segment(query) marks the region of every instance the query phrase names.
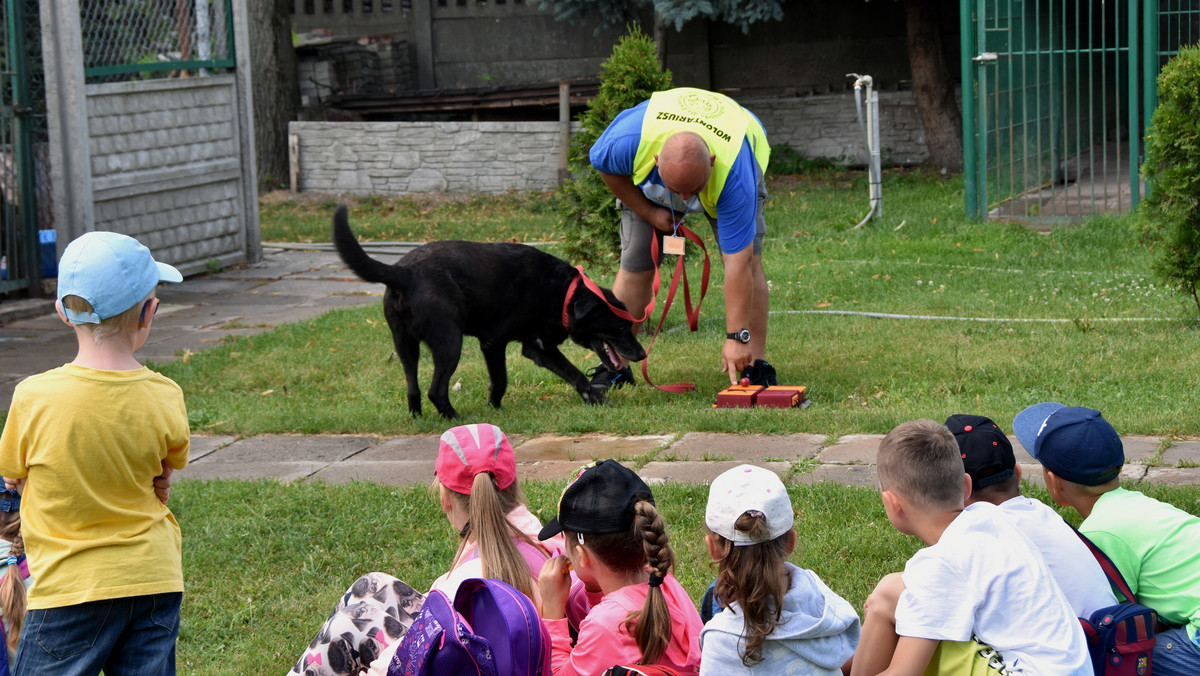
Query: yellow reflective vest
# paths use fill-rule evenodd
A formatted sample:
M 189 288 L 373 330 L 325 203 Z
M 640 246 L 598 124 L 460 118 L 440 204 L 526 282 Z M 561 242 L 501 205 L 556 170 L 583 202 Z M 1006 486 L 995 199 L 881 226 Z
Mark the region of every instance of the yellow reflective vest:
M 677 88 L 652 94 L 643 120 L 640 143 L 635 156 L 632 181 L 639 185 L 647 178 L 656 165 L 654 157 L 668 137 L 679 132 L 695 132 L 703 138 L 716 159 L 709 181 L 699 195 L 700 203 L 709 215 L 715 217 L 717 200 L 723 189 L 730 170 L 740 151 L 744 139 L 749 138 L 757 162 L 762 172 L 766 169 L 770 151 L 764 130 L 756 118 L 728 96 L 695 88 Z

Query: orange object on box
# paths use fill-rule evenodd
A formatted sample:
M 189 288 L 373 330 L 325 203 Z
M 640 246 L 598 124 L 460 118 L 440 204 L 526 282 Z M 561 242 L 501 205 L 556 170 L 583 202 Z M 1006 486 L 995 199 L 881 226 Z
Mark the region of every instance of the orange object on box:
M 717 393 L 716 408 L 750 408 L 755 406 L 756 400 L 760 392 L 765 389 L 763 386 L 757 385 L 744 386 L 738 385 L 732 385 Z
M 798 406 L 805 400 L 806 386 L 770 386 L 761 391 L 756 398 L 756 406 L 771 408 L 789 408 Z

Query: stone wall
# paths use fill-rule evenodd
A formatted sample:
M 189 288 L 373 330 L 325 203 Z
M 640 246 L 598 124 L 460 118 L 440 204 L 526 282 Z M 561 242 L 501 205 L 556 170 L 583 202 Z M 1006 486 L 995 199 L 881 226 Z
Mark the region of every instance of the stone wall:
M 153 251 L 158 259 L 178 266 L 185 274 L 204 270 L 212 258 L 227 264 L 246 259 L 246 236 L 242 215 L 246 211 L 242 185 L 243 175 L 236 86 L 233 76 L 219 75 L 214 77 L 89 85 L 87 91 L 88 156 L 90 161 L 95 229 L 117 231 L 136 237 Z
M 403 194 L 429 192 L 480 193 L 551 189 L 557 184 L 560 143 L 559 122 L 291 122 L 288 130 L 299 141 L 298 190 L 358 194 Z M 772 145 L 786 144 L 803 156 L 841 158 L 850 165 L 865 165 L 867 157 L 863 135 L 857 120 L 853 93 L 780 99 L 748 99 L 741 102 L 761 118 Z M 890 166 L 919 163 L 927 157 L 921 125 L 912 92 L 880 92 L 881 160 Z
M 802 97 L 742 99 L 740 103 L 755 113 L 763 124 L 772 146 L 785 143 L 803 157 L 843 158 L 841 163 L 866 166 L 868 157 L 864 135 L 858 121 L 853 91 L 845 93 Z M 881 160 L 884 166 L 910 165 L 919 163 L 928 157 L 923 130 L 913 93 L 909 91 L 878 92 L 880 113 Z M 866 105 L 864 88 L 863 93 L 863 113 L 865 122 Z
M 540 190 L 556 186 L 560 148 L 560 124 L 553 122 L 294 122 L 289 124 L 289 134 L 299 137 L 299 190 L 356 194 L 398 194 L 436 192 L 469 193 L 497 193 L 513 190 Z

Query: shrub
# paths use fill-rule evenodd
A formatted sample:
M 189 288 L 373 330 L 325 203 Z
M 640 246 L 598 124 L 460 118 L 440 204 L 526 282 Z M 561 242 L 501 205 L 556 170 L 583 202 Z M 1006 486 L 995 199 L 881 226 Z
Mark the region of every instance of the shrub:
M 1168 284 L 1192 297 L 1200 312 L 1200 296 L 1197 288 L 1200 283 L 1200 47 L 1185 47 L 1162 68 L 1157 83 L 1160 102 L 1153 115 L 1151 128 L 1145 137 L 1146 154 L 1143 175 L 1148 181 L 1150 194 L 1140 210 L 1141 224 L 1145 235 L 1162 248 L 1152 268 Z
M 844 156 L 835 158 L 821 157 L 808 157 L 797 152 L 788 143 L 772 144 L 768 170 L 769 174 L 816 174 L 844 168 L 847 160 Z
M 649 98 L 652 93 L 673 87 L 671 73 L 662 69 L 656 58 L 654 41 L 634 25 L 618 42 L 609 58 L 601 64 L 601 83 L 597 94 L 579 118 L 581 129 L 572 139 L 568 157 L 568 165 L 572 175 L 558 191 L 556 202 L 560 219 L 559 225 L 565 252 L 572 261 L 589 266 L 611 267 L 618 257 L 620 247 L 619 230 L 619 215 L 615 205 L 615 199 L 589 161 L 588 154 L 596 140 L 618 113 Z

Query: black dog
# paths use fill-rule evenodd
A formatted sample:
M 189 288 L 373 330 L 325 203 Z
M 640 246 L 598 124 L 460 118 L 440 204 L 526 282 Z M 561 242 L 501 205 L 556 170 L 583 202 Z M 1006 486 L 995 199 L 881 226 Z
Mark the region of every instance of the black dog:
M 428 243 L 408 253 L 393 266 L 368 257 L 349 228 L 346 206 L 338 206 L 333 221 L 333 239 L 342 261 L 365 281 L 385 284 L 384 311 L 406 376 L 408 407 L 413 416 L 421 413 L 421 395 L 418 380 L 419 345 L 423 341 L 431 350 L 434 367 L 428 397 L 444 418 L 458 417 L 448 398 L 449 382 L 459 362 L 464 334 L 478 337 L 490 378 L 489 402 L 498 409 L 507 387 L 505 352 L 508 342 L 521 341 L 523 355 L 569 382 L 587 403 L 604 403 L 604 390 L 593 388 L 584 374 L 557 349 L 567 337 L 593 351 L 613 370 L 624 367 L 622 360 L 639 361 L 647 356 L 632 332 L 632 322 L 615 314 L 611 307 L 625 308 L 606 288 L 603 299 L 580 283 L 571 284 L 581 273 L 564 261 L 525 244 L 446 241 Z

